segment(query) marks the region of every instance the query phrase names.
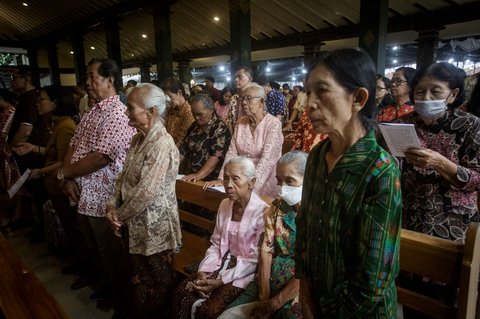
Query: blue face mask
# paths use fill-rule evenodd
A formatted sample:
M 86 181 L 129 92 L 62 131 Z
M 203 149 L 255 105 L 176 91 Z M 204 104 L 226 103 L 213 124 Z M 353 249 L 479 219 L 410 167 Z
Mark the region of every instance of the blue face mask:
M 423 118 L 427 120 L 433 120 L 437 118 L 447 110 L 446 100 L 415 100 L 414 110 Z

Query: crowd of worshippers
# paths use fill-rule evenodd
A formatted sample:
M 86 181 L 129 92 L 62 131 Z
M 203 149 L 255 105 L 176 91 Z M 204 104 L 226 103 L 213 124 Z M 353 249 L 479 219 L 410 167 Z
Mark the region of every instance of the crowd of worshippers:
M 96 289 L 90 299 L 109 298 L 117 318 L 397 318 L 396 284 L 399 268 L 401 227 L 462 243 L 469 223 L 479 223 L 478 195 L 480 176 L 480 80 L 469 95 L 464 86 L 465 72 L 448 63 L 435 63 L 419 70 L 403 67 L 396 70 L 392 79 L 377 75 L 372 60 L 362 49 L 342 49 L 328 53 L 312 62 L 302 86 L 289 87 L 275 82 L 255 81 L 251 69 L 242 66 L 235 74 L 234 86 L 217 89 L 213 77 L 206 77 L 206 85 L 191 88 L 172 77 L 157 85 L 130 81 L 124 89 L 120 68 L 110 59 L 92 59 L 88 64 L 85 90 L 54 86 L 35 89 L 31 69 L 19 68 L 12 77 L 12 91 L 0 90 L 2 230 L 34 226 L 27 234 L 34 244 L 61 228 L 64 234 L 61 253 L 68 253 L 76 262 L 62 271 L 79 274 L 71 289 L 79 289 L 95 282 Z M 227 198 L 220 203 L 210 246 L 194 274 L 182 280 L 172 264 L 176 254 L 182 249 L 182 235 L 175 189 L 177 178 L 193 182 L 204 181 L 204 187 L 223 185 Z M 391 156 L 377 127 L 377 122 L 413 123 L 421 148 L 409 148 L 401 159 Z M 10 201 L 5 192 L 29 168 L 29 179 Z M 408 277 L 432 292 L 449 290 L 442 283 Z M 284 137 L 294 140 L 292 150 L 282 155 Z M 412 310 L 410 318 L 419 318 Z M 448 297 L 455 299 L 455 290 Z

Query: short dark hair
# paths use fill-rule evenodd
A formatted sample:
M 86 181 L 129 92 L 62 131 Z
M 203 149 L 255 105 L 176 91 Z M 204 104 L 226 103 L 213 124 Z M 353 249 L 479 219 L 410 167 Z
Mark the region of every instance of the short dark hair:
M 40 91 L 44 91 L 48 96 L 50 100 L 56 103 L 56 108 L 51 113 L 57 116 L 68 116 L 73 117 L 79 113 L 78 108 L 75 102 L 73 91 L 69 88 L 64 87 L 60 86 L 47 86 L 40 89 Z
M 416 86 L 422 77 L 429 76 L 440 81 L 448 83 L 448 87 L 452 90 L 459 88 L 459 93 L 453 103 L 449 104 L 450 108 L 455 108 L 461 105 L 465 100 L 464 80 L 466 75 L 464 71 L 459 69 L 453 65 L 444 61 L 439 63 L 434 63 L 422 69 L 418 72 L 416 77 L 414 81 L 414 86 Z
M 21 67 L 20 65 L 16 71 L 15 70 L 15 75 L 19 77 L 27 79 L 28 82 L 32 84 L 33 84 L 33 72 L 32 67 L 23 65 Z
M 111 59 L 101 58 L 93 58 L 88 62 L 88 66 L 99 63 L 98 74 L 104 77 L 113 77 L 114 81 L 113 82 L 116 93 L 122 88 L 123 84 L 122 77 L 122 73 L 120 69 L 115 61 Z
M 413 100 L 413 91 L 415 84 L 414 82 L 416 77 L 417 71 L 416 69 L 409 67 L 400 67 L 395 70 L 395 72 L 402 72 L 407 82 L 407 84 L 410 90 L 409 94 L 410 100 L 414 101 Z
M 208 80 L 213 83 L 215 82 L 215 80 L 213 76 L 207 76 L 206 75 L 205 80 Z
M 253 72 L 252 68 L 244 66 L 240 66 L 236 72 L 240 71 L 241 70 L 245 71 L 243 72 L 249 75 L 252 80 L 253 78 Z
M 277 91 L 279 90 L 281 86 L 278 82 L 272 81 L 269 82 L 270 87 L 271 87 Z
M 0 97 L 8 103 L 12 105 L 12 106 L 16 106 L 17 103 L 16 98 L 14 93 L 8 90 L 4 89 L 0 89 Z
M 301 93 L 302 92 L 304 91 L 304 90 L 303 86 L 299 85 L 295 85 L 297 86 L 293 86 L 293 88 L 297 87 Z
M 348 92 L 352 94 L 359 88 L 363 88 L 367 89 L 369 94 L 368 99 L 364 106 L 359 113 L 363 124 L 368 131 L 374 127 L 374 120 L 376 80 L 376 75 L 375 66 L 369 55 L 363 50 L 359 48 L 350 48 L 348 49 L 341 49 L 329 52 L 321 57 L 314 59 L 309 67 L 308 78 L 313 70 L 320 65 L 325 65 L 331 72 L 336 81 Z
M 285 91 L 285 86 L 287 89 L 291 89 L 290 88 L 288 83 L 284 83 L 282 86 L 282 87 Z
M 161 87 L 164 92 L 168 92 L 167 91 L 175 94 L 180 90 L 183 96 L 185 96 L 185 93 L 184 88 L 182 84 L 178 79 L 171 77 L 166 79 L 162 82 Z
M 225 105 L 225 102 L 223 96 L 225 93 L 229 92 L 233 95 L 237 93 L 236 92 L 234 88 L 229 84 L 222 89 L 220 99 L 219 101 L 221 105 Z
M 379 74 L 377 74 L 376 78 L 377 80 L 381 80 L 384 84 L 387 89 L 390 88 L 391 80 L 383 75 Z
M 128 82 L 127 80 L 127 84 L 133 84 L 131 85 L 135 86 L 137 85 L 137 81 L 133 80 L 129 80 Z

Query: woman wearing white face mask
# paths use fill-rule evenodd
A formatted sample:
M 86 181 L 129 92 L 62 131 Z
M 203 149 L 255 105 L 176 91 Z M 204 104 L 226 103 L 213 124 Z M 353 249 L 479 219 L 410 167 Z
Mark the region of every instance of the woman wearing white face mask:
M 402 178 L 403 210 L 406 221 L 406 228 L 431 235 L 461 242 L 465 241 L 465 234 L 468 224 L 480 221 L 477 203 L 477 192 L 480 188 L 480 119 L 455 107 L 463 103 L 463 85 L 464 73 L 449 63 L 435 63 L 419 73 L 414 90 L 415 112 L 402 117 L 400 121 L 415 124 L 422 149 L 411 149 L 405 153 L 407 160 L 403 163 Z
M 294 278 L 295 270 L 294 252 L 296 231 L 295 217 L 300 205 L 302 193 L 303 178 L 308 154 L 300 151 L 292 151 L 283 155 L 277 163 L 276 174 L 277 181 L 280 188 L 279 197 L 273 201 L 266 218 L 264 237 L 260 244 L 260 254 L 258 266 L 258 275 L 255 281 L 249 284 L 243 292 L 218 319 L 263 318 L 301 318 L 301 307 L 298 299 L 299 289 L 299 280 Z

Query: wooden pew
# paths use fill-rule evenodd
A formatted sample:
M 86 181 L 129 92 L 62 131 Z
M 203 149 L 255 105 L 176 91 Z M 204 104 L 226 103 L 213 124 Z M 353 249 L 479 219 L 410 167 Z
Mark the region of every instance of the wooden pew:
M 428 277 L 432 280 L 445 283 L 458 289 L 458 307 L 431 298 L 408 289 L 397 286 L 398 302 L 408 307 L 437 318 L 454 319 L 470 319 L 475 318 L 477 297 L 477 293 L 480 265 L 480 228 L 478 224 L 471 224 L 468 230 L 465 245 L 451 241 L 403 229 L 401 233 L 400 266 L 401 270 Z
M 3 316 L 8 319 L 64 319 L 68 317 L 63 310 L 39 280 L 29 268 L 23 264 L 22 260 L 9 244 L 7 240 L 0 233 L 0 317 Z
M 176 191 L 177 199 L 189 203 L 194 204 L 206 209 L 216 212 L 222 200 L 227 198 L 227 194 L 209 190 L 203 191 L 203 182 L 198 182 L 194 183 L 177 180 L 176 185 Z M 196 262 L 200 262 L 204 257 L 206 251 L 210 245 L 209 236 L 202 237 L 182 229 L 182 241 L 183 245 L 180 253 L 175 255 L 174 264 L 177 271 L 186 275 L 185 267 Z M 213 232 L 215 225 L 215 221 L 213 221 L 184 210 L 179 210 L 180 220 L 188 223 L 208 231 L 209 235 Z

